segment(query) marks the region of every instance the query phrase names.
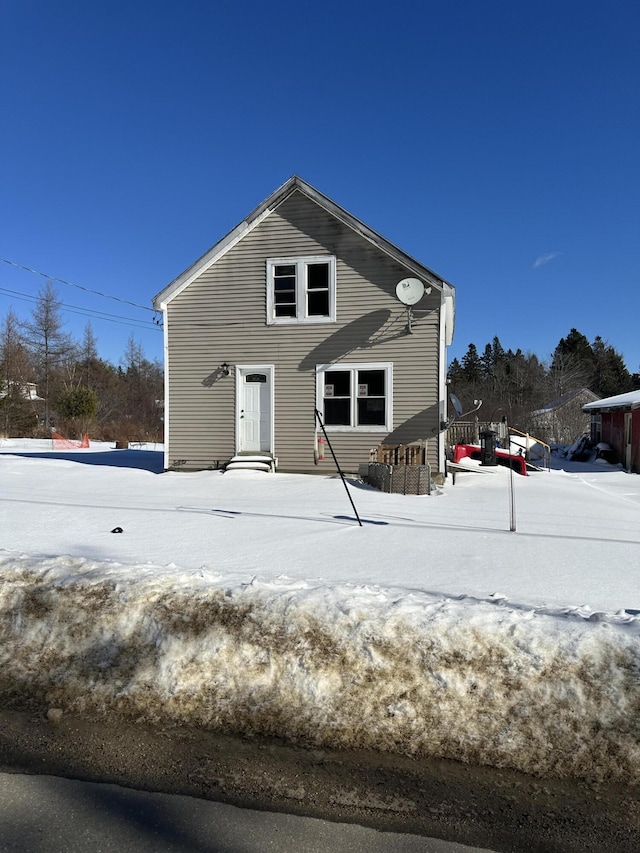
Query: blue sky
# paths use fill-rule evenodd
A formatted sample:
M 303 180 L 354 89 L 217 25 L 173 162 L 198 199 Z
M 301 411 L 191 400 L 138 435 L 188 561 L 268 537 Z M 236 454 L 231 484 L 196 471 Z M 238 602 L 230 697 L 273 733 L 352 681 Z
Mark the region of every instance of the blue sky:
M 101 355 L 117 364 L 132 332 L 149 358 L 162 357 L 162 335 L 150 312 L 151 298 L 295 172 L 457 287 L 457 327 L 450 357 L 462 357 L 471 341 L 481 348 L 497 334 L 504 346 L 548 356 L 573 326 L 592 340 L 598 334 L 618 349 L 632 372 L 640 369 L 640 290 L 640 5 L 630 2 L 440 2 L 243 2 L 86 2 L 23 0 L 2 5 L 0 67 L 0 258 L 124 301 L 107 299 L 57 283 L 68 331 L 79 337 L 90 319 Z M 10 307 L 26 318 L 45 278 L 0 262 L 0 319 Z M 76 313 L 78 309 L 115 315 L 123 320 Z

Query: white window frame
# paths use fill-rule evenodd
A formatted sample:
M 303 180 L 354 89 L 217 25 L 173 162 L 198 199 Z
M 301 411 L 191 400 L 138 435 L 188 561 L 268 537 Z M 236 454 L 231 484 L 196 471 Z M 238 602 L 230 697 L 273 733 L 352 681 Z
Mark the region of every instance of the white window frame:
M 316 365 L 316 407 L 321 416 L 324 424 L 324 397 L 325 377 L 326 371 L 352 371 L 351 386 L 351 425 L 325 425 L 327 432 L 345 432 L 370 433 L 391 432 L 393 421 L 393 363 L 389 362 L 379 363 L 337 363 Z M 358 370 L 383 370 L 385 374 L 385 423 L 378 425 L 356 425 L 358 392 L 357 375 Z
M 266 264 L 267 297 L 266 301 L 267 315 L 267 325 L 280 325 L 306 323 L 323 323 L 336 322 L 336 257 L 331 255 L 305 256 L 274 258 L 267 259 Z M 327 263 L 329 267 L 329 314 L 320 316 L 307 316 L 307 282 L 306 269 L 307 265 L 316 263 Z M 296 267 L 296 317 L 275 317 L 274 279 L 274 268 L 280 265 L 292 265 Z

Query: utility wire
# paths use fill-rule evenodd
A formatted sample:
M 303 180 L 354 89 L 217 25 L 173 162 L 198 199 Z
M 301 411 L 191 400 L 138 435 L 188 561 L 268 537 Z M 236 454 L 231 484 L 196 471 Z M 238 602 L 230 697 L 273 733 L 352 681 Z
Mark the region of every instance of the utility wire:
M 125 325 L 132 325 L 138 328 L 143 328 L 148 329 L 149 327 L 158 329 L 161 327 L 153 321 L 147 321 L 124 317 L 78 306 L 72 306 L 65 303 L 60 303 L 60 306 L 71 312 L 86 316 L 95 317 L 101 320 L 119 323 Z M 9 294 L 13 297 L 24 301 L 37 302 L 39 298 L 1 287 L 0 288 L 0 293 Z
M 1 261 L 15 268 L 35 274 L 52 281 L 58 282 L 104 298 L 111 299 L 144 310 L 154 313 L 158 313 L 152 308 L 91 289 L 87 287 L 53 276 L 25 266 L 4 258 L 0 258 Z

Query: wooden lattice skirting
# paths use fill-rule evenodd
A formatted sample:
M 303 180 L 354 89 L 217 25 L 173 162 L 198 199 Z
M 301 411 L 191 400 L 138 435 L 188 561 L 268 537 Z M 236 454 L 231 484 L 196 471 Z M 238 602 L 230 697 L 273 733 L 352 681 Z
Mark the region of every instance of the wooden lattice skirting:
M 369 484 L 384 492 L 411 495 L 422 495 L 431 493 L 431 470 L 429 464 L 414 465 L 410 464 L 391 464 L 376 462 L 371 462 L 368 466 L 367 480 Z

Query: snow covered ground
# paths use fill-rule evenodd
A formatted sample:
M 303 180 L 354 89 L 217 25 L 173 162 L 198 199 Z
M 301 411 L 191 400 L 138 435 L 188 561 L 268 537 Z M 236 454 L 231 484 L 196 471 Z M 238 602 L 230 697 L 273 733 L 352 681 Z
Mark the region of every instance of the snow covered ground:
M 281 736 L 303 744 L 375 749 L 515 768 L 532 773 L 640 782 L 640 479 L 604 462 L 572 463 L 556 458 L 553 470 L 522 477 L 501 467 L 462 474 L 430 496 L 388 495 L 353 481 L 348 486 L 364 525 L 358 526 L 340 478 L 248 472 L 162 473 L 162 449 L 115 450 L 108 443 L 77 451 L 52 451 L 50 442 L 0 441 L 0 690 L 6 695 L 30 696 L 47 708 Z M 511 532 L 510 483 L 513 487 L 516 532 Z

